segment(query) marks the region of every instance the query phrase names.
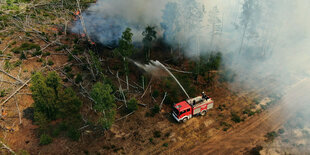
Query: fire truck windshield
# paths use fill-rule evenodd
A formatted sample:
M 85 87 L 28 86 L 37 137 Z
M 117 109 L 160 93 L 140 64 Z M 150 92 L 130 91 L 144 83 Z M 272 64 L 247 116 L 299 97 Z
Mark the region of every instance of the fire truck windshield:
M 175 108 L 173 108 L 173 112 L 178 116 L 179 115 L 179 111 Z

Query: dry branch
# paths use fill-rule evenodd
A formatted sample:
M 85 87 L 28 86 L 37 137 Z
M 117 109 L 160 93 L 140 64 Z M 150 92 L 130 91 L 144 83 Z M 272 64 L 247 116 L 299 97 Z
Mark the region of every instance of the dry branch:
M 19 116 L 19 122 L 20 120 L 19 124 L 22 124 L 22 118 L 21 120 L 22 117 L 19 107 L 16 96 L 15 97 L 15 101 L 18 112 Z
M 96 81 L 96 76 L 95 76 L 91 62 L 89 60 L 88 56 L 85 54 L 84 54 L 86 58 L 86 60 L 89 66 L 89 70 L 90 70 L 93 77 L 94 81 Z
M 3 147 L 9 151 L 13 154 L 15 155 L 16 153 L 10 148 L 1 141 L 0 142 L 3 146 Z
M 147 105 L 146 104 L 138 103 L 136 104 L 146 107 Z
M 17 85 L 15 83 L 4 80 L 0 80 L 0 82 L 7 83 L 13 85 Z
M 120 120 L 124 118 L 126 118 L 130 115 L 134 113 L 134 111 L 116 120 L 115 122 Z
M 147 91 L 150 86 L 150 85 L 152 81 L 153 77 L 152 76 L 151 80 L 150 80 L 148 85 L 141 97 L 142 99 L 143 97 Z
M 83 27 L 83 30 L 85 34 L 87 37 L 88 41 L 92 41 L 91 40 L 87 32 L 87 31 L 84 20 L 82 13 L 82 11 L 80 7 L 80 3 L 79 2 L 81 1 L 77 0 L 76 0 L 78 9 L 80 13 L 79 15 L 82 27 Z
M 58 41 L 59 41 L 60 38 L 57 38 L 56 40 L 48 44 L 43 48 L 41 49 L 42 53 L 45 49 L 53 44 L 54 44 Z
M 127 107 L 126 98 L 124 94 L 120 80 L 119 76 L 118 75 L 118 71 L 116 76 L 118 80 L 118 82 L 120 86 L 119 85 L 119 90 L 123 97 L 123 101 L 127 109 Z
M 167 95 L 167 92 L 165 92 L 164 97 L 160 104 L 160 110 L 162 107 L 162 105 Z
M 14 79 L 18 81 L 23 84 L 24 82 L 17 78 L 13 76 L 1 69 L 0 68 L 0 72 L 1 72 Z
M 20 87 L 13 93 L 2 103 L 1 104 L 0 106 L 2 106 L 10 99 L 19 91 L 24 87 L 28 84 L 26 83 L 29 83 L 31 80 L 31 78 L 28 80 Z

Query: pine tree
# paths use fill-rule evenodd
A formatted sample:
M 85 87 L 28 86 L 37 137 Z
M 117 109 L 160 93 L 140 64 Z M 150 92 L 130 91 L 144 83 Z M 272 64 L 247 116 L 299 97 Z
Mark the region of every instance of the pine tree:
M 42 73 L 38 72 L 34 74 L 32 78 L 32 84 L 31 88 L 32 92 L 32 96 L 34 100 L 34 105 L 35 113 L 40 113 L 45 116 L 47 120 L 52 120 L 56 118 L 57 108 L 56 110 L 56 105 L 57 97 L 54 89 L 50 87 L 48 87 L 47 82 Z M 49 82 L 50 84 L 53 82 Z
M 129 57 L 133 54 L 135 50 L 134 47 L 132 43 L 132 39 L 133 33 L 132 33 L 130 28 L 128 28 L 123 32 L 122 36 L 119 40 L 119 46 L 120 47 L 116 48 L 115 52 L 121 56 L 124 64 L 124 70 L 126 75 L 127 89 L 129 89 L 128 78 L 129 70 L 127 57 Z
M 146 61 L 149 61 L 151 52 L 152 45 L 152 41 L 156 39 L 156 34 L 155 27 L 149 26 L 147 26 L 143 32 L 142 35 L 144 36 L 143 41 L 144 46 L 144 50 L 146 54 Z
M 56 72 L 49 72 L 47 76 L 48 77 L 44 77 L 41 72 L 36 72 L 32 78 L 32 87 L 31 85 L 32 96 L 34 100 L 34 111 L 35 109 L 34 116 L 35 120 L 39 126 L 43 129 L 45 129 L 48 123 L 52 120 L 59 118 L 61 118 L 71 124 L 77 124 L 80 119 L 79 113 L 82 103 L 75 93 L 72 88 L 68 88 L 64 89 L 61 83 L 61 79 Z
M 116 107 L 115 102 L 114 96 L 110 93 L 114 92 L 109 84 L 104 84 L 100 82 L 97 82 L 92 88 L 91 92 L 91 96 L 94 100 L 95 101 L 94 105 L 94 109 L 98 112 L 100 116 L 98 122 L 103 128 L 108 129 L 111 127 L 114 121 L 115 115 L 116 114 L 115 107 Z

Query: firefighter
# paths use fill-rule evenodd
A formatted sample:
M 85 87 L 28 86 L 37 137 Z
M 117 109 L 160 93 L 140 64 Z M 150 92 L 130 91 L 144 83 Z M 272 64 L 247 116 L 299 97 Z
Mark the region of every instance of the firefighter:
M 209 98 L 210 97 L 206 95 L 205 92 L 202 92 L 202 98 L 206 99 L 207 101 Z
M 207 97 L 204 91 L 202 93 L 202 98 L 205 98 L 206 100 Z

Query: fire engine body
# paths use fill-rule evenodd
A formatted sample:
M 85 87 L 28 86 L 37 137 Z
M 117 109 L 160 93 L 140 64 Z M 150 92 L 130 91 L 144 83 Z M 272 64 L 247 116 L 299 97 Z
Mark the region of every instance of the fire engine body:
M 197 96 L 199 97 L 192 98 L 178 103 L 174 105 L 172 115 L 178 122 L 182 121 L 185 122 L 189 119 L 196 115 L 205 115 L 208 110 L 213 108 L 214 101 L 209 97 L 207 96 L 203 97 L 201 96 Z

